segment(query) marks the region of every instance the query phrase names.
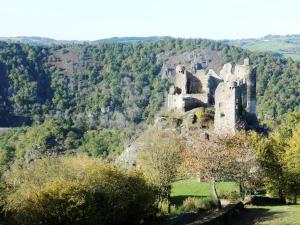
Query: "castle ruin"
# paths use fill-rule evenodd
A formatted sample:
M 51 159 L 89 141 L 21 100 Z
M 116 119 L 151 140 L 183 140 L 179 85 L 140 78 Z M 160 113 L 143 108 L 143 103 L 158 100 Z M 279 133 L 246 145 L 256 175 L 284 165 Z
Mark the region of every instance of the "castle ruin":
M 257 124 L 256 111 L 256 75 L 254 70 L 251 70 L 248 57 L 241 66 L 238 64 L 233 67 L 230 63 L 225 64 L 219 74 L 217 74 L 211 69 L 207 72 L 202 69 L 195 69 L 191 72 L 187 71 L 183 65 L 178 65 L 176 68 L 176 73 L 173 81 L 174 85 L 170 87 L 169 93 L 167 99 L 167 106 L 169 110 L 179 113 L 182 113 L 198 107 L 215 107 L 214 125 L 215 133 L 219 135 L 231 135 L 240 129 L 251 129 L 255 128 Z

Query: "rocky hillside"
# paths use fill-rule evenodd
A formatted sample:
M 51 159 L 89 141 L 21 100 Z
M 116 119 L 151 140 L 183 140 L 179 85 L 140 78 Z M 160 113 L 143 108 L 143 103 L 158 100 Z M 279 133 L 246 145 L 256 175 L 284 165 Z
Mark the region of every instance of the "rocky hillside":
M 298 109 L 300 100 L 299 87 L 299 63 L 267 54 L 257 54 L 235 47 L 225 45 L 219 42 L 200 39 L 180 39 L 164 38 L 158 40 L 129 43 L 111 43 L 60 45 L 49 47 L 33 46 L 16 43 L 0 42 L 0 75 L 1 79 L 0 90 L 1 95 L 0 104 L 0 126 L 16 126 L 42 122 L 46 115 L 58 119 L 66 119 L 91 128 L 102 127 L 124 129 L 135 129 L 145 123 L 153 121 L 155 115 L 164 103 L 164 96 L 170 84 L 175 65 L 184 64 L 188 68 L 195 64 L 200 68 L 208 69 L 212 68 L 218 72 L 223 64 L 227 62 L 236 63 L 249 56 L 253 67 L 257 72 L 257 84 L 258 114 L 261 119 L 276 117 L 282 115 L 288 111 Z
M 171 112 L 164 108 L 157 114 L 154 122 L 147 129 L 154 130 L 161 130 L 165 131 L 170 130 L 176 133 L 187 145 L 192 146 L 195 142 L 195 140 L 199 140 L 199 138 L 204 140 L 209 139 L 216 136 L 214 130 L 214 107 L 208 108 L 200 107 L 180 114 Z M 127 145 L 122 153 L 119 157 L 118 160 L 124 164 L 129 167 L 137 165 L 137 158 L 140 150 L 143 149 L 143 140 L 142 135 L 135 138 Z

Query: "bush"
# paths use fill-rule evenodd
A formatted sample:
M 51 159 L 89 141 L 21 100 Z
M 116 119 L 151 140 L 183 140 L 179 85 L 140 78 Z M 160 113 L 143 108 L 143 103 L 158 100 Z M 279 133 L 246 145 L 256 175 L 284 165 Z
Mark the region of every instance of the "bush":
M 232 201 L 238 200 L 240 198 L 240 194 L 236 191 L 231 191 L 228 196 L 228 199 Z
M 200 201 L 199 201 L 197 206 L 198 206 L 199 209 L 207 210 L 215 208 L 217 208 L 217 204 L 215 200 L 214 201 L 211 197 L 208 197 L 200 199 Z
M 182 211 L 187 212 L 197 212 L 198 210 L 197 205 L 197 201 L 198 203 L 199 199 L 194 197 L 187 197 L 189 198 L 185 199 L 182 205 Z
M 4 194 L 4 210 L 13 224 L 32 225 L 39 224 L 48 225 L 72 225 L 93 225 L 138 224 L 140 220 L 154 213 L 155 193 L 151 186 L 148 185 L 139 171 L 128 171 L 124 172 L 121 168 L 105 163 L 100 160 L 83 157 L 60 157 L 62 158 L 37 160 L 29 166 L 19 165 L 15 164 L 11 172 L 5 179 L 5 184 L 8 191 Z
M 185 212 L 196 212 L 200 210 L 209 210 L 217 207 L 217 203 L 211 198 L 209 197 L 203 198 L 189 197 L 185 199 L 181 207 L 180 206 L 180 211 Z
M 47 185 L 38 192 L 34 193 L 29 193 L 29 190 L 18 191 L 14 194 L 9 195 L 7 199 L 7 205 L 5 206 L 5 210 L 11 213 L 13 222 L 17 224 L 71 224 L 86 224 L 86 220 L 93 217 L 95 213 L 95 203 L 94 196 L 87 186 L 83 185 L 76 181 L 63 181 L 57 180 L 47 184 Z M 25 192 L 29 198 L 24 199 Z
M 219 197 L 223 199 L 225 199 L 232 200 L 232 201 L 236 200 L 240 198 L 240 194 L 236 191 L 223 190 L 221 189 L 218 194 L 219 194 Z
M 205 108 L 200 107 L 195 113 L 196 118 L 197 122 L 201 124 L 203 126 L 209 127 L 213 121 L 214 119 L 214 113 L 210 110 L 205 110 Z
M 205 114 L 205 108 L 201 107 L 195 112 L 195 116 L 197 117 L 197 120 L 201 120 L 201 119 Z

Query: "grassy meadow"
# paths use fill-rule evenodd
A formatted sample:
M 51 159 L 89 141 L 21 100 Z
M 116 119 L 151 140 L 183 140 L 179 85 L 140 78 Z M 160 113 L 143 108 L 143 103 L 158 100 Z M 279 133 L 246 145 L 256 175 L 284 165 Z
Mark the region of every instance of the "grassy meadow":
M 232 221 L 230 225 L 296 225 L 300 225 L 300 205 L 273 205 L 271 206 L 246 206 L 245 210 L 237 217 Z M 211 196 L 211 184 L 204 182 L 199 182 L 196 180 L 180 180 L 172 184 L 171 200 L 173 205 L 180 206 L 186 198 L 191 197 L 196 197 L 203 198 Z M 225 196 L 230 196 L 230 193 L 234 192 L 239 193 L 239 187 L 236 183 L 232 182 L 218 182 L 217 185 L 217 190 L 221 198 Z
M 173 183 L 172 185 L 171 198 L 172 204 L 179 205 L 188 197 L 207 197 L 211 196 L 212 193 L 210 184 L 206 182 L 200 182 L 195 179 L 190 179 L 192 180 L 181 180 Z M 221 198 L 224 196 L 229 196 L 232 192 L 239 193 L 239 187 L 236 183 L 232 182 L 221 182 L 217 183 L 217 191 Z
M 299 47 L 296 45 L 292 43 L 283 42 L 279 41 L 267 41 L 261 40 L 263 41 L 259 41 L 252 43 L 250 43 L 243 45 L 243 48 L 247 49 L 251 51 L 258 52 L 275 52 L 281 54 L 285 57 L 287 58 L 290 57 L 294 59 L 295 60 L 300 60 L 300 58 Z

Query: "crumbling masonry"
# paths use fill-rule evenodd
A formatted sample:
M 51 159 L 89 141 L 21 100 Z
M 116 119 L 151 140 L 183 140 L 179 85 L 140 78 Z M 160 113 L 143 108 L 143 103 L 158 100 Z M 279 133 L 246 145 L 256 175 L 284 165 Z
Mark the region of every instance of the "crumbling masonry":
M 230 63 L 226 63 L 218 76 L 213 70 L 209 70 L 206 74 L 205 70 L 199 70 L 195 69 L 192 73 L 186 70 L 184 66 L 180 65 L 176 67 L 176 74 L 174 77 L 174 85 L 170 87 L 170 89 L 167 100 L 168 109 L 180 113 L 202 106 L 203 107 L 215 107 L 214 125 L 215 133 L 222 135 L 231 135 L 240 129 L 252 129 L 257 126 L 256 109 L 256 75 L 254 70 L 251 70 L 249 63 L 249 59 L 245 59 L 242 65 L 237 64 L 234 68 Z

